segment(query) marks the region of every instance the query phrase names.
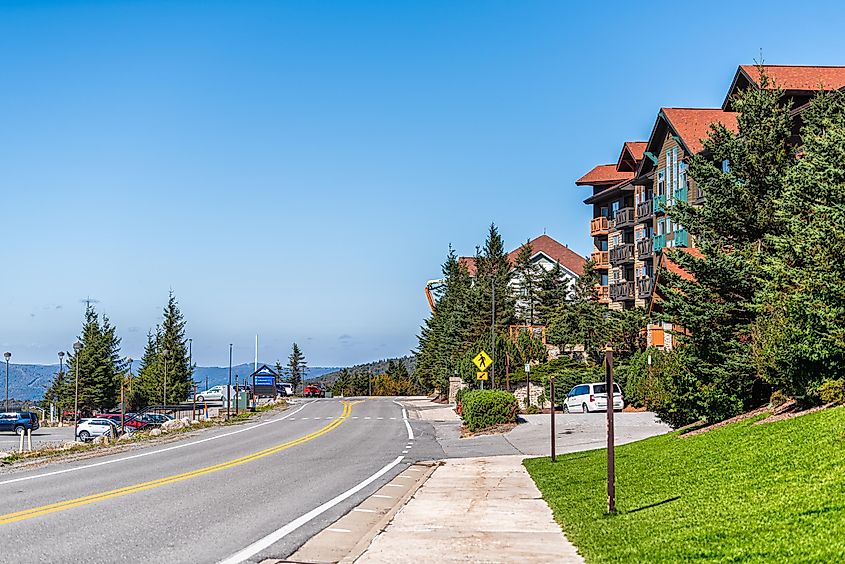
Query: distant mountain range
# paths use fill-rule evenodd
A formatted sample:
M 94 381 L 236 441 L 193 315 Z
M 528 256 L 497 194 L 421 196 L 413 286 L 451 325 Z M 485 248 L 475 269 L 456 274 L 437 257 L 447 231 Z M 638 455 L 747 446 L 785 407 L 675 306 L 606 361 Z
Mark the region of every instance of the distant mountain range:
M 41 399 L 45 391 L 58 371 L 59 365 L 9 364 L 9 395 L 12 399 L 31 401 Z M 228 367 L 198 367 L 194 370 L 194 379 L 201 388 L 205 386 L 206 378 L 209 386 L 226 384 L 228 380 Z M 329 373 L 338 372 L 342 367 L 308 367 L 306 373 L 306 379 L 317 379 Z M 238 364 L 232 367 L 232 376 L 242 378 L 249 376 L 253 371 L 253 363 Z M 0 362 L 0 401 L 5 395 L 5 366 Z M 133 374 L 137 375 L 140 365 L 140 361 L 134 361 L 132 366 Z M 267 365 L 273 368 L 272 362 Z
M 379 375 L 386 372 L 389 362 L 394 361 L 399 361 L 405 364 L 409 374 L 413 374 L 416 366 L 416 357 L 412 355 L 397 358 L 380 360 L 368 363 L 356 365 L 348 368 L 350 372 L 368 372 L 374 375 Z M 329 386 L 337 380 L 343 368 L 333 370 L 320 376 L 310 376 L 325 385 Z

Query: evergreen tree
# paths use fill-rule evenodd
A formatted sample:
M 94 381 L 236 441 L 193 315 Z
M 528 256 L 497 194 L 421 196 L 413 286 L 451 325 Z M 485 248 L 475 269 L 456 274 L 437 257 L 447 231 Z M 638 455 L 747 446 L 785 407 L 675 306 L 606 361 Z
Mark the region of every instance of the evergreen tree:
M 818 95 L 802 116 L 804 124 L 801 133 L 803 144 L 801 157 L 787 175 L 776 221 L 784 225 L 783 231 L 767 237 L 766 244 L 774 249 L 765 262 L 753 334 L 753 351 L 758 374 L 787 393 L 809 402 L 818 401 L 817 387 L 825 379 L 840 379 L 845 374 L 845 264 L 842 260 L 842 250 L 845 245 L 845 95 L 839 91 Z
M 95 411 L 111 409 L 119 403 L 119 379 L 124 369 L 124 365 L 119 352 L 120 340 L 116 335 L 116 330 L 105 316 L 101 321 L 93 306 L 89 303 L 86 308 L 85 316 L 80 341 L 83 346 L 79 352 L 68 353 L 67 359 L 68 373 L 62 375 L 62 385 L 52 387 L 61 394 L 60 405 L 73 406 L 76 386 L 78 378 L 78 403 L 81 414 L 90 414 Z
M 287 369 L 288 380 L 292 385 L 295 392 L 301 384 L 305 375 L 305 372 L 307 367 L 304 355 L 300 349 L 297 343 L 293 343 L 291 353 L 288 360 Z
M 490 332 L 493 315 L 493 291 L 495 287 L 495 321 L 496 333 L 506 334 L 509 326 L 514 323 L 514 310 L 515 300 L 510 286 L 511 276 L 511 265 L 502 239 L 495 224 L 491 224 L 488 233 L 483 249 L 476 250 L 476 277 L 474 286 L 475 294 L 475 314 L 473 318 L 475 322 L 475 335 L 479 336 L 485 332 Z
M 164 369 L 162 360 L 159 354 L 161 337 L 162 332 L 160 326 L 156 326 L 155 331 L 148 332 L 148 340 L 142 357 L 138 375 L 134 384 L 142 406 L 164 403 Z
M 541 306 L 540 295 L 544 269 L 531 260 L 534 253 L 529 239 L 520 249 L 513 266 L 515 278 L 517 282 L 518 297 L 516 303 L 518 310 L 518 315 L 524 324 L 533 325 L 537 323 L 538 311 Z
M 727 418 L 750 406 L 756 389 L 760 393 L 760 380 L 755 373 L 751 347 L 755 296 L 765 275 L 765 256 L 773 251 L 770 236 L 780 233 L 783 225 L 776 213 L 784 182 L 793 162 L 789 141 L 791 128 L 790 107 L 779 102 L 783 92 L 773 87 L 761 69 L 758 88 L 747 88 L 732 102 L 737 113 L 738 132 L 734 133 L 723 125 L 714 125 L 708 139 L 704 141 L 704 152 L 690 158 L 690 175 L 704 194 L 705 204 L 697 209 L 681 201 L 668 210 L 670 217 L 684 225 L 694 238 L 703 258 L 678 250 L 666 251 L 671 259 L 695 277 L 690 281 L 665 270 L 659 274 L 664 319 L 684 328 L 675 338 L 686 348 L 683 357 L 689 362 L 678 374 L 673 386 L 677 403 L 668 408 L 686 413 L 688 421 L 700 419 L 711 421 Z
M 538 303 L 536 308 L 537 318 L 537 323 L 544 325 L 548 325 L 551 313 L 574 298 L 574 290 L 570 286 L 569 280 L 559 262 L 555 262 L 555 264 L 550 270 L 543 270 L 540 276 L 538 284 Z

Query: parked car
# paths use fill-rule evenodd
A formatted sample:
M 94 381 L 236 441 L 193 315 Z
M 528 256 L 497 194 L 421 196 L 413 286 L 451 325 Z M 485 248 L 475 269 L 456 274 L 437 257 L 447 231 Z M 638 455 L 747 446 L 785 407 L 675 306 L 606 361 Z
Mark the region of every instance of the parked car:
M 321 384 L 313 383 L 305 386 L 303 390 L 303 395 L 306 397 L 316 397 L 325 398 L 325 391 Z
M 219 385 L 211 387 L 207 390 L 197 393 L 196 398 L 196 402 L 200 403 L 205 402 L 221 402 L 225 404 L 227 400 L 227 396 L 233 399 L 236 397 L 235 386 L 231 386 L 231 390 L 227 392 L 227 385 Z M 190 397 L 188 401 L 192 401 Z
M 33 412 L 9 412 L 5 413 L 0 413 L 0 432 L 13 432 L 19 436 L 28 430 L 32 431 L 38 429 L 40 425 L 37 414 Z
M 565 413 L 588 413 L 592 411 L 605 411 L 607 407 L 606 383 L 592 383 L 590 384 L 582 384 L 574 387 L 567 395 L 564 404 L 563 409 Z M 624 402 L 621 389 L 618 384 L 614 383 L 613 408 L 616 411 L 621 411 L 624 407 Z
M 293 385 L 287 382 L 277 383 L 277 391 L 280 396 L 290 397 L 294 395 Z
M 92 440 L 93 438 L 101 436 L 116 437 L 120 435 L 120 431 L 118 425 L 110 419 L 102 418 L 90 418 L 88 419 L 83 419 L 78 423 L 77 432 L 77 438 L 84 442 Z
M 160 425 L 167 421 L 174 419 L 173 416 L 168 415 L 164 414 L 152 413 L 143 413 L 138 415 L 132 414 L 135 418 L 147 424 L 152 425 Z
M 130 429 L 133 431 L 149 426 L 149 423 L 142 420 L 132 413 L 125 413 L 123 423 L 124 427 L 123 431 L 127 433 Z M 121 415 L 118 413 L 103 413 L 99 414 L 95 414 L 95 418 L 103 418 L 112 420 L 116 425 L 120 426 L 121 422 Z

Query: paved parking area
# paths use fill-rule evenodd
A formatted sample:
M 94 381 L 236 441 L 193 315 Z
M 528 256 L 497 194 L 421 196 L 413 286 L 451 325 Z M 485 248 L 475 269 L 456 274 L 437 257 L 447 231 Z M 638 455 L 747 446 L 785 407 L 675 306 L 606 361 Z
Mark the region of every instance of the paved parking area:
M 65 427 L 42 427 L 34 431 L 32 435 L 32 442 L 33 448 L 46 445 L 47 443 L 60 444 L 66 441 L 73 441 L 73 426 L 67 426 Z M 10 452 L 19 448 L 19 440 L 18 436 L 11 432 L 0 432 L 0 451 Z

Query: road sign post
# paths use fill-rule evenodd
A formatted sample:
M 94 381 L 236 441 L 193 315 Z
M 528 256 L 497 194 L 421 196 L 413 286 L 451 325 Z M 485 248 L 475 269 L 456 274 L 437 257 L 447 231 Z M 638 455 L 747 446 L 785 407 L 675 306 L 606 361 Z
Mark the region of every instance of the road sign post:
M 615 513 L 615 453 L 614 440 L 613 383 L 613 351 L 611 343 L 607 343 L 605 350 L 606 372 L 606 379 L 605 383 L 607 400 L 606 401 L 607 427 L 607 484 L 608 506 L 608 513 L 612 514 Z
M 551 375 L 550 380 L 551 421 L 551 461 L 554 462 L 556 461 L 555 443 L 556 439 L 555 426 L 555 377 Z
M 472 359 L 472 361 L 478 369 L 476 376 L 477 380 L 481 382 L 481 389 L 484 389 L 484 383 L 488 378 L 488 373 L 486 369 L 491 366 L 493 362 L 490 356 L 486 352 L 482 350 Z
M 526 407 L 530 406 L 531 402 L 530 401 L 530 363 L 525 363 L 524 368 L 526 375 L 527 390 L 526 391 L 526 403 L 527 403 Z

